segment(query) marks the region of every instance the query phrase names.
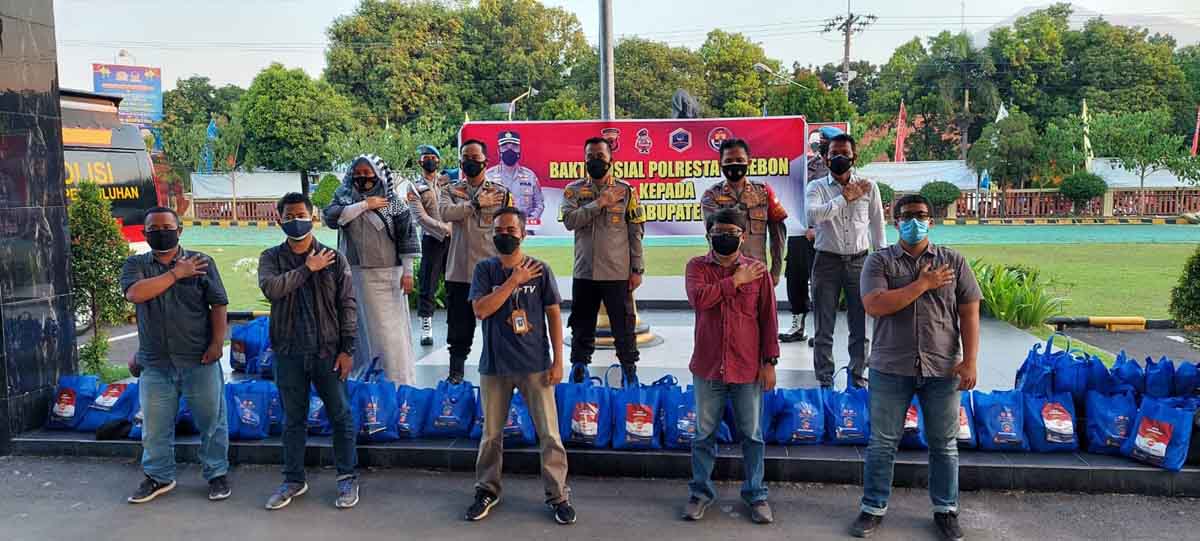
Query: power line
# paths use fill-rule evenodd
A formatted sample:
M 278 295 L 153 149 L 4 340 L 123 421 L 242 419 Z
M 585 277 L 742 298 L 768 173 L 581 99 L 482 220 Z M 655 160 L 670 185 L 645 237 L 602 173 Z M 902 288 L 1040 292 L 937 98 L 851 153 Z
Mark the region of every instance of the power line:
M 844 52 L 842 70 L 839 80 L 845 93 L 849 96 L 849 84 L 852 78 L 849 68 L 850 58 L 851 36 L 862 32 L 877 20 L 877 16 L 870 14 L 854 14 L 850 8 L 850 0 L 847 0 L 847 12 L 845 16 L 839 15 L 827 20 L 822 33 L 828 33 L 836 29 L 843 35 L 844 45 Z

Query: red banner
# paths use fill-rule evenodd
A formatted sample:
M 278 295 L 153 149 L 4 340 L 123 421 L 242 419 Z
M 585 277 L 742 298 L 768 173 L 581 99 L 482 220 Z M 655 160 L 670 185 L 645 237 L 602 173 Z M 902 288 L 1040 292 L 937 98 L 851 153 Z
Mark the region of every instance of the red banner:
M 751 150 L 750 178 L 769 183 L 789 213 L 789 227 L 801 227 L 793 219 L 802 218 L 806 160 L 806 120 L 802 117 L 769 117 L 761 118 L 582 121 L 475 122 L 465 124 L 458 135 L 460 143 L 473 138 L 487 143 L 488 179 L 504 185 L 513 192 L 517 205 L 530 216 L 530 226 L 541 235 L 570 235 L 562 225 L 559 211 L 564 186 L 585 176 L 584 141 L 594 136 L 609 139 L 613 149 L 613 175 L 636 186 L 645 211 L 647 235 L 704 235 L 700 199 L 706 189 L 722 181 L 718 151 L 721 142 L 732 137 L 746 140 Z

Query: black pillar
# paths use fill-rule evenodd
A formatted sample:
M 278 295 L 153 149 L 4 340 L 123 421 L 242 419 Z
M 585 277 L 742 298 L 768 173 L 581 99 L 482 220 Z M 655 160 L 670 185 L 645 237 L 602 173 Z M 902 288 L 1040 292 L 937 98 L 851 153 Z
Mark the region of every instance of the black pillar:
M 3 348 L 0 352 L 0 455 L 9 453 L 12 435 L 44 424 L 54 386 L 60 374 L 76 372 L 75 342 L 69 282 L 69 240 L 64 192 L 64 175 L 55 37 L 52 2 L 44 0 L 21 2 L 0 2 L 0 79 L 0 317 Z

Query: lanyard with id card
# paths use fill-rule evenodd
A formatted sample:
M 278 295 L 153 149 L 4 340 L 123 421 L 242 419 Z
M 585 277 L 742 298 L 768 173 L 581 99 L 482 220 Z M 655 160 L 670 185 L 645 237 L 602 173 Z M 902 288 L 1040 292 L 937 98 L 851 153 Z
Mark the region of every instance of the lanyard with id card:
M 521 307 L 520 300 L 523 283 L 514 290 L 510 300 L 511 311 L 508 322 L 515 335 L 520 336 L 527 334 L 533 330 L 533 324 L 529 320 L 526 311 Z

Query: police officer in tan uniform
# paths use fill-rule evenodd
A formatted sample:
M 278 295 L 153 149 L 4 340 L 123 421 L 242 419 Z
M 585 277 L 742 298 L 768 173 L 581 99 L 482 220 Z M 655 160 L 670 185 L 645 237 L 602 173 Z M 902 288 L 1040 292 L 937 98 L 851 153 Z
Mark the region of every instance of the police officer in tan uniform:
M 474 268 L 480 260 L 497 256 L 497 251 L 493 243 L 493 217 L 498 209 L 513 205 L 512 195 L 504 187 L 486 180 L 487 148 L 485 143 L 472 139 L 463 143 L 460 149 L 462 180 L 449 184 L 439 195 L 439 210 L 442 220 L 452 225 L 446 275 L 448 337 L 450 364 L 448 380 L 457 384 L 463 380 L 466 359 L 470 352 L 475 330 L 476 320 L 472 305 L 468 299 Z
M 422 231 L 421 240 L 421 260 L 418 274 L 420 290 L 418 308 L 422 333 L 420 342 L 422 346 L 433 346 L 432 318 L 436 305 L 435 297 L 446 267 L 448 245 L 451 228 L 450 224 L 441 220 L 439 209 L 439 195 L 449 183 L 449 178 L 440 171 L 440 152 L 433 145 L 419 145 L 417 151 L 421 174 L 414 184 L 417 193 L 409 191 L 407 199 L 414 210 Z
M 747 256 L 767 263 L 768 236 L 770 247 L 770 273 L 774 284 L 778 284 L 781 276 L 786 230 L 784 222 L 788 215 L 785 209 L 769 185 L 763 182 L 748 179 L 747 174 L 750 157 L 748 144 L 742 139 L 732 138 L 724 141 L 720 146 L 721 167 L 726 180 L 706 190 L 701 199 L 702 212 L 706 218 L 722 208 L 733 208 L 745 213 L 750 227 L 742 250 Z
M 565 188 L 561 210 L 564 226 L 575 234 L 575 258 L 572 288 L 572 306 L 568 324 L 572 331 L 571 349 L 572 381 L 581 383 L 588 375 L 588 366 L 595 348 L 595 334 L 599 309 L 602 301 L 609 317 L 617 355 L 626 381 L 636 382 L 636 363 L 639 358 L 635 337 L 636 316 L 632 293 L 641 284 L 644 271 L 642 239 L 645 219 L 636 188 L 611 175 L 612 154 L 610 142 L 597 136 L 585 142 L 586 169 L 588 177 L 571 183 Z

